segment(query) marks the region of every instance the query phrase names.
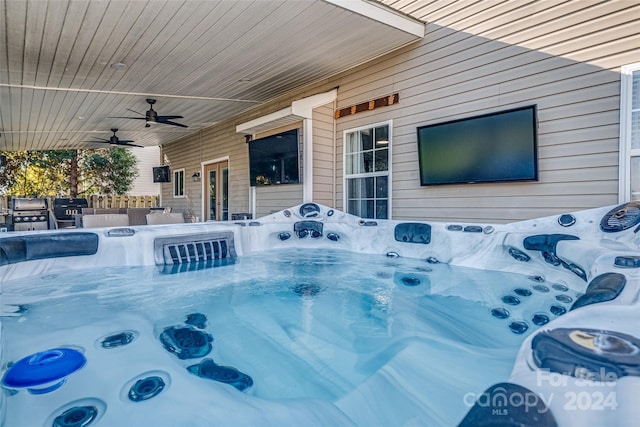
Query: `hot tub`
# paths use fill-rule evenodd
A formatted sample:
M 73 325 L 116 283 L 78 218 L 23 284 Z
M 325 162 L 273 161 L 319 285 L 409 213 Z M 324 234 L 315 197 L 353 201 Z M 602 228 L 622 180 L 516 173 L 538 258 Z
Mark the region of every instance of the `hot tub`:
M 2 385 L 0 420 L 7 426 L 191 425 L 480 425 L 497 421 L 534 425 L 627 425 L 640 414 L 631 400 L 640 389 L 640 326 L 637 303 L 640 268 L 640 204 L 632 203 L 505 225 L 365 220 L 310 202 L 256 220 L 65 231 L 8 233 L 0 238 L 0 273 L 2 277 Z

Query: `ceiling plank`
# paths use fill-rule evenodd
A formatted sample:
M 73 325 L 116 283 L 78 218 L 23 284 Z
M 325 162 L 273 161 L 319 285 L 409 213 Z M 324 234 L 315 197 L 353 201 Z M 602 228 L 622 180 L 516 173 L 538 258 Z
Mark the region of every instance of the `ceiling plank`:
M 119 128 L 123 135 L 144 146 L 164 144 L 216 122 L 226 120 L 248 109 L 345 70 L 418 39 L 408 33 L 323 0 L 267 0 L 245 1 L 217 0 L 106 0 L 96 1 L 58 0 L 0 0 L 0 132 L 11 136 L 0 138 L 0 149 L 84 147 L 92 135 L 110 136 L 110 128 Z M 154 109 L 161 115 L 183 115 L 186 129 L 163 125 L 145 128 L 145 121 L 122 118 L 143 115 L 149 108 L 145 98 L 157 99 Z M 126 64 L 126 70 L 116 70 L 110 66 L 117 61 Z

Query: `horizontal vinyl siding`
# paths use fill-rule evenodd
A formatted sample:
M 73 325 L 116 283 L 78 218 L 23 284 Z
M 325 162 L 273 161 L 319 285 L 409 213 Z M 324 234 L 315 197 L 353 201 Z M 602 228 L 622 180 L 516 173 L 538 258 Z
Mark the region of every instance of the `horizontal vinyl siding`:
M 162 206 L 171 207 L 174 211 L 190 213 L 205 219 L 202 210 L 204 181 L 194 183 L 190 176 L 196 171 L 201 171 L 201 164 L 228 157 L 229 167 L 229 214 L 251 212 L 250 199 L 248 148 L 244 134 L 236 133 L 236 125 L 246 122 L 289 106 L 294 98 L 290 95 L 282 99 L 248 112 L 228 121 L 220 123 L 197 133 L 163 146 L 164 161 L 174 169 L 185 168 L 186 185 L 184 198 L 173 198 L 173 188 L 171 183 L 162 185 Z M 257 187 L 256 196 L 256 218 L 268 214 L 272 211 L 286 208 L 302 203 L 302 185 L 293 184 L 268 187 Z M 264 137 L 300 127 L 301 122 L 259 133 L 256 138 Z M 312 92 L 298 97 L 313 95 L 318 92 Z M 299 138 L 303 140 L 301 128 Z M 300 160 L 302 166 L 302 154 Z
M 173 199 L 171 184 L 162 185 L 163 204 L 186 210 L 201 203 L 201 183 L 193 183 L 190 178 L 204 160 L 228 156 L 231 176 L 230 212 L 249 211 L 248 161 L 244 137 L 235 133 L 236 125 L 290 106 L 292 101 L 338 87 L 337 109 L 398 92 L 401 100 L 397 104 L 341 118 L 335 121 L 335 153 L 333 149 L 333 120 L 323 106 L 314 113 L 314 200 L 324 204 L 335 199 L 336 209 L 343 209 L 343 131 L 393 119 L 393 219 L 443 220 L 450 222 L 510 222 L 617 203 L 618 178 L 620 66 L 640 61 L 640 3 L 627 1 L 480 1 L 423 1 L 381 0 L 428 23 L 424 39 L 371 62 L 260 106 L 224 123 L 218 124 L 198 134 L 164 146 L 164 152 L 172 168 L 185 168 L 187 179 L 186 199 Z M 416 135 L 416 127 L 532 104 L 538 105 L 539 182 L 421 187 L 419 183 Z M 258 216 L 300 203 L 302 192 L 301 184 L 256 188 Z
M 334 184 L 333 186 L 335 164 L 334 157 L 334 131 L 333 104 L 314 109 L 312 120 L 313 124 L 313 201 L 330 207 L 334 207 Z
M 153 167 L 160 166 L 160 151 L 159 147 L 153 147 L 137 148 L 131 148 L 132 155 L 133 153 L 137 160 L 136 167 L 138 171 L 138 175 L 134 181 L 131 190 L 126 194 L 131 195 L 149 195 L 156 196 L 160 194 L 161 189 L 161 185 L 153 182 Z
M 393 219 L 427 219 L 467 222 L 507 222 L 617 203 L 620 65 L 640 61 L 637 28 L 640 6 L 628 9 L 629 1 L 596 5 L 591 2 L 565 4 L 540 2 L 528 5 L 524 2 L 479 2 L 472 6 L 485 11 L 474 15 L 466 8 L 472 3 L 462 1 L 440 8 L 440 2 L 428 3 L 420 17 L 428 21 L 426 37 L 422 42 L 406 47 L 375 62 L 344 74 L 339 79 L 338 109 L 387 94 L 399 92 L 399 104 L 337 119 L 338 201 L 342 198 L 343 131 L 393 118 Z M 538 105 L 539 182 L 526 183 L 480 184 L 420 187 L 417 158 L 416 127 L 531 104 Z M 559 29 L 572 28 L 557 36 Z M 456 31 L 446 25 L 453 25 L 463 31 Z M 562 13 L 562 20 L 553 13 Z M 536 21 L 531 15 L 542 16 Z
M 202 173 L 201 164 L 228 157 L 229 165 L 229 212 L 249 212 L 248 160 L 246 143 L 243 135 L 235 133 L 234 127 L 227 125 L 207 129 L 162 147 L 165 164 L 169 165 L 172 170 L 185 168 L 185 198 L 173 198 L 173 183 L 162 184 L 162 206 L 171 207 L 174 211 L 181 212 L 204 218 L 202 211 L 203 189 L 205 176 L 198 182 L 193 182 L 191 177 L 195 171 Z
M 303 193 L 302 184 L 289 184 L 285 185 L 260 186 L 256 187 L 256 218 L 257 218 L 300 204 L 302 201 L 302 195 Z

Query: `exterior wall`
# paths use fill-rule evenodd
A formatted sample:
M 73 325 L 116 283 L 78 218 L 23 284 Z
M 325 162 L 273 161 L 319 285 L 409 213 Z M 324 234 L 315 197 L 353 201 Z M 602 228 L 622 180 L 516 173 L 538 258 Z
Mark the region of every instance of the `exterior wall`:
M 429 21 L 425 39 L 375 62 L 344 74 L 339 79 L 338 108 L 397 92 L 400 96 L 400 104 L 338 119 L 338 202 L 342 201 L 342 134 L 344 130 L 393 118 L 393 218 L 481 222 L 507 222 L 617 203 L 618 179 L 619 89 L 620 65 L 637 61 L 640 38 L 635 30 L 640 16 L 640 6 L 631 2 L 569 2 L 561 5 L 553 1 L 528 4 L 521 2 L 479 2 L 469 10 L 470 1 L 443 6 L 442 2 L 425 3 L 418 17 Z M 419 187 L 416 127 L 536 103 L 539 121 L 539 183 L 484 184 Z
M 235 133 L 235 125 L 287 107 L 291 101 L 339 87 L 337 109 L 398 92 L 400 100 L 398 104 L 340 118 L 334 121 L 326 121 L 329 107 L 318 109 L 314 121 L 314 200 L 343 210 L 343 134 L 345 130 L 393 119 L 393 189 L 392 218 L 404 220 L 417 219 L 456 222 L 509 222 L 617 203 L 618 184 L 620 69 L 622 65 L 639 61 L 640 36 L 636 31 L 640 18 L 640 3 L 622 1 L 597 3 L 588 0 L 563 2 L 552 0 L 530 3 L 518 0 L 506 2 L 412 2 L 404 11 L 428 22 L 424 40 L 246 113 L 232 121 L 217 125 L 202 132 L 202 142 L 197 134 L 167 145 L 163 150 L 170 165 L 186 168 L 188 179 L 203 160 L 229 155 L 232 193 L 230 212 L 247 212 L 249 208 L 248 163 L 244 137 Z M 539 183 L 476 184 L 423 187 L 419 185 L 416 127 L 531 104 L 538 105 Z M 201 188 L 188 180 L 185 200 L 171 200 L 171 185 L 163 185 L 163 204 L 186 209 L 199 209 Z M 336 139 L 334 155 L 329 150 L 333 145 L 332 136 Z M 270 209 L 266 201 L 259 210 Z M 333 156 L 337 167 L 330 170 Z
M 303 192 L 302 184 L 288 184 L 286 185 L 277 185 L 256 187 L 256 218 L 267 215 L 273 212 L 276 212 L 301 203 L 302 202 Z
M 126 194 L 131 195 L 159 195 L 161 190 L 161 185 L 153 182 L 153 177 L 152 168 L 160 165 L 160 147 L 146 147 L 144 148 L 131 148 L 132 153 L 136 156 L 137 162 L 138 175 L 134 181 L 131 190 Z
M 334 106 L 332 104 L 320 107 L 314 110 L 312 119 L 313 125 L 313 200 L 318 203 L 331 207 L 335 207 L 335 192 L 334 188 L 335 164 L 335 144 L 334 121 L 333 117 L 334 113 Z
M 193 182 L 191 177 L 196 170 L 202 174 L 201 165 L 220 159 L 228 157 L 229 167 L 229 191 L 232 196 L 229 201 L 229 213 L 249 212 L 248 157 L 246 144 L 243 135 L 235 133 L 235 126 L 227 125 L 211 127 L 167 145 L 163 147 L 163 154 L 164 164 L 170 166 L 172 170 L 181 168 L 185 168 L 185 198 L 173 198 L 173 183 L 162 184 L 162 193 L 161 203 L 163 207 L 170 207 L 177 212 L 183 212 L 190 216 L 204 218 L 202 203 L 202 196 L 204 189 L 204 179 L 199 182 Z

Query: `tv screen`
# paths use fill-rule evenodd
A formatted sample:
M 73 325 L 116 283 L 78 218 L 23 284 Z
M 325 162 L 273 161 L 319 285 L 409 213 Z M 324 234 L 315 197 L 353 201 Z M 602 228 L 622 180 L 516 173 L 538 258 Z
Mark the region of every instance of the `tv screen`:
M 538 181 L 537 160 L 537 121 L 536 106 L 532 105 L 468 118 L 419 127 L 417 133 L 420 179 L 421 186 L 452 184 L 527 181 Z
M 163 183 L 170 182 L 170 170 L 169 166 L 163 166 L 159 167 L 154 167 L 152 168 L 153 172 L 153 182 L 156 183 Z
M 251 141 L 249 143 L 250 181 L 251 186 L 255 186 L 299 183 L 298 129 L 289 131 Z

